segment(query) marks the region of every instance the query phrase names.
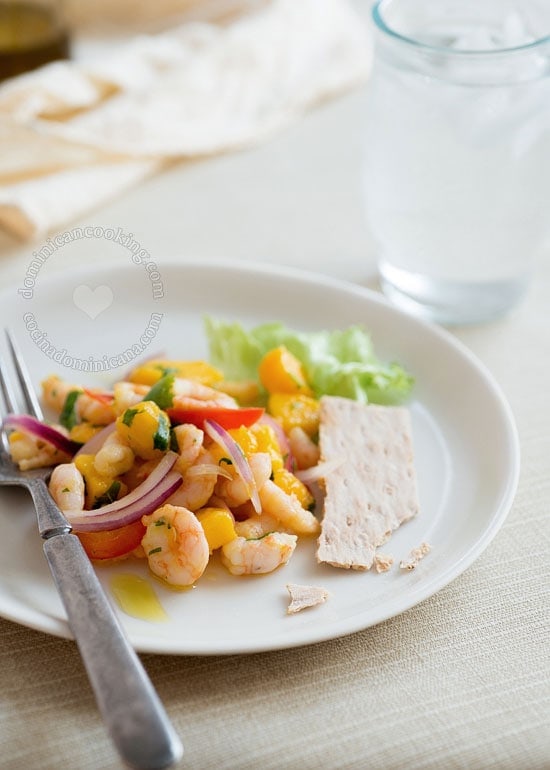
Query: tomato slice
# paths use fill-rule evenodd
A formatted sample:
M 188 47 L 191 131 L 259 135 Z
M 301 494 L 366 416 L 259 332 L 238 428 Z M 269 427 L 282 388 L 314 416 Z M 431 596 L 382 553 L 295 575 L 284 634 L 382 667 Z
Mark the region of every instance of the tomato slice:
M 79 538 L 89 558 L 99 560 L 116 558 L 131 552 L 140 544 L 146 529 L 139 518 L 136 522 L 115 529 L 96 532 L 75 533 Z
M 242 426 L 249 427 L 259 420 L 264 413 L 264 409 L 260 407 L 245 407 L 239 408 L 217 407 L 208 407 L 189 408 L 187 409 L 175 407 L 167 409 L 166 411 L 172 423 L 180 424 L 189 423 L 202 428 L 205 419 L 211 419 L 218 423 L 221 427 L 227 430 L 238 428 Z

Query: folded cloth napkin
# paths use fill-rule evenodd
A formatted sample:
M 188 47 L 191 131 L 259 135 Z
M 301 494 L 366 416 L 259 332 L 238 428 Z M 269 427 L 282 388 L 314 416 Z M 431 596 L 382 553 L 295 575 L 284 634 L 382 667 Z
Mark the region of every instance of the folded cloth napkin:
M 23 239 L 36 238 L 56 229 L 177 159 L 203 156 L 250 146 L 271 136 L 314 104 L 362 82 L 369 72 L 370 56 L 367 33 L 362 22 L 345 0 L 274 0 L 263 9 L 224 27 L 213 24 L 189 23 L 159 35 L 138 37 L 107 58 L 86 62 L 57 62 L 0 85 L 0 142 L 4 149 L 0 157 L 0 226 Z

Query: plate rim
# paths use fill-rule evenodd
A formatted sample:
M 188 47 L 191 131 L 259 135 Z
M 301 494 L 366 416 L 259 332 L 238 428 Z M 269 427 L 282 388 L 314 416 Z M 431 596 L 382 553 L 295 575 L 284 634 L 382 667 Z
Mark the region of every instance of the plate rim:
M 377 625 L 419 605 L 440 591 L 465 572 L 488 547 L 501 528 L 509 513 L 515 497 L 520 478 L 521 452 L 518 430 L 513 412 L 501 387 L 485 364 L 460 340 L 445 328 L 410 314 L 394 305 L 383 295 L 368 287 L 324 273 L 268 262 L 251 262 L 240 260 L 185 258 L 166 255 L 155 260 L 159 269 L 213 271 L 248 273 L 252 279 L 272 275 L 282 279 L 293 279 L 312 286 L 351 294 L 372 304 L 403 322 L 412 324 L 451 348 L 479 374 L 495 399 L 508 434 L 508 455 L 511 472 L 502 491 L 501 498 L 485 528 L 459 560 L 440 572 L 423 587 L 420 598 L 410 597 L 385 603 L 370 621 L 363 622 L 359 613 L 354 623 L 347 619 L 346 630 L 313 632 L 295 633 L 286 640 L 278 639 L 276 643 L 259 642 L 195 647 L 160 643 L 158 639 L 152 639 L 137 633 L 127 633 L 133 646 L 138 652 L 167 655 L 193 655 L 200 656 L 246 654 L 294 648 L 345 637 Z M 18 611 L 7 612 L 0 599 L 0 616 L 28 628 L 65 639 L 73 639 L 68 623 L 22 604 L 17 604 Z M 97 274 L 97 266 L 77 265 L 44 278 L 41 283 L 58 282 Z M 129 265 L 118 263 L 101 264 L 102 273 L 125 271 Z M 0 297 L 12 297 L 17 287 L 12 283 L 0 291 Z M 3 578 L 0 567 L 0 583 Z

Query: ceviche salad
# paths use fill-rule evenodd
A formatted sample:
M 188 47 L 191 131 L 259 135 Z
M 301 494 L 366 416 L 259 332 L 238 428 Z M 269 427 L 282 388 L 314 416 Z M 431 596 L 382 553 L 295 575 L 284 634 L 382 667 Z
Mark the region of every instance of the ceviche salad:
M 318 536 L 320 526 L 310 485 L 327 473 L 318 457 L 319 398 L 329 394 L 366 402 L 394 404 L 408 397 L 413 379 L 400 365 L 383 363 L 375 356 L 369 336 L 361 326 L 335 332 L 297 333 L 276 322 L 245 330 L 241 325 L 207 318 L 204 323 L 210 351 L 209 361 L 155 359 L 142 362 L 109 389 L 87 388 L 50 375 L 42 384 L 44 404 L 58 416 L 55 423 L 47 424 L 24 414 L 6 418 L 12 459 L 24 470 L 53 465 L 49 490 L 93 561 L 133 557 L 147 559 L 150 570 L 172 587 L 189 587 L 200 578 L 214 552 L 232 575 L 265 574 L 288 562 L 300 536 Z

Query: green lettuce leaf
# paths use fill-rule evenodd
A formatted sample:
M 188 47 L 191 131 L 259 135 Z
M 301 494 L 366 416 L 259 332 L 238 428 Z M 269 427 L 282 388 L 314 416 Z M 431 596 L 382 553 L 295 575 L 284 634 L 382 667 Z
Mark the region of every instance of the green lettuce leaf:
M 318 398 L 323 394 L 343 396 L 365 403 L 393 404 L 401 402 L 409 396 L 414 383 L 413 377 L 397 362 L 384 363 L 376 356 L 370 336 L 364 327 L 356 325 L 340 331 L 296 332 L 278 322 L 265 323 L 247 331 L 241 324 L 234 322 L 229 323 L 206 316 L 204 320 L 211 362 L 223 371 L 226 378 L 231 380 L 248 379 L 258 380 L 258 367 L 263 355 L 273 348 L 283 345 L 301 361 L 312 389 Z

